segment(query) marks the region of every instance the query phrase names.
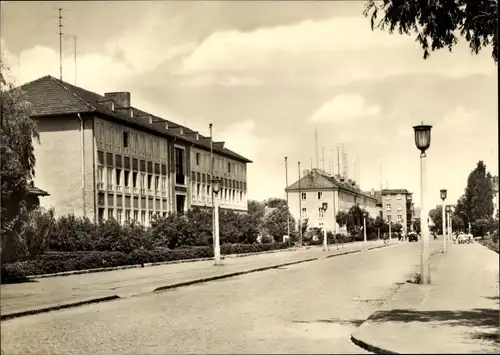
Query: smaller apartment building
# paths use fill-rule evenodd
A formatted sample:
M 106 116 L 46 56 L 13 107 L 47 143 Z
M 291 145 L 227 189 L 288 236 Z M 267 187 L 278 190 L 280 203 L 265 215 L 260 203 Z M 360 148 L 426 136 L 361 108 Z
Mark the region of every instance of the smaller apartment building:
M 398 223 L 402 225 L 405 232 L 410 230 L 414 215 L 413 212 L 412 193 L 411 193 L 405 189 L 384 189 L 381 191 L 382 199 L 382 216 L 386 221 L 388 220 L 394 223 Z
M 354 181 L 344 178 L 339 175 L 332 176 L 318 169 L 313 169 L 312 171 L 306 170 L 300 180 L 287 187 L 288 198 L 290 211 L 296 221 L 308 219 L 308 227 L 320 227 L 322 222 L 326 229 L 335 233 L 340 233 L 341 229 L 336 220 L 336 216 L 339 211 L 347 211 L 353 206 L 357 204 L 369 213 L 372 218 L 376 218 L 379 214 L 379 210 L 377 207 L 377 201 L 375 197 L 360 190 Z M 324 202 L 328 203 L 327 211 L 323 213 L 322 206 Z

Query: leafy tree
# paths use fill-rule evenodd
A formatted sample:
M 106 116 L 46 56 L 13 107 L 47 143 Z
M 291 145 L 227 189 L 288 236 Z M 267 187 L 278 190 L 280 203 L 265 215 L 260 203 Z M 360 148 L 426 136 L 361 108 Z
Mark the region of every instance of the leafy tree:
M 476 234 L 479 233 L 484 233 L 484 227 L 485 223 L 481 220 L 490 220 L 493 218 L 494 208 L 493 200 L 494 196 L 490 173 L 486 173 L 486 167 L 483 161 L 479 161 L 476 168 L 470 173 L 467 182 L 467 186 L 465 190 L 465 206 L 467 210 L 467 218 L 471 224 L 475 236 L 485 234 Z M 474 224 L 478 224 L 477 228 Z
M 15 87 L 12 82 L 8 82 L 5 76 L 9 69 L 0 61 L 0 137 L 1 141 L 0 166 L 1 208 L 0 219 L 2 260 L 6 262 L 14 260 L 26 250 L 20 234 L 24 221 L 27 217 L 27 196 L 29 183 L 34 176 L 35 160 L 32 140 L 39 138 L 36 128 L 36 123 L 30 117 L 30 107 L 23 99 L 21 90 Z
M 336 220 L 340 227 L 343 227 L 347 225 L 349 218 L 348 213 L 344 211 L 339 211 L 336 216 Z
M 295 228 L 295 221 L 289 212 L 287 207 L 286 205 L 276 208 L 267 215 L 264 219 L 263 226 L 269 235 L 273 236 L 275 241 L 281 241 L 282 237 L 288 233 L 287 225 L 288 217 L 290 217 L 290 231 L 293 231 Z
M 435 225 L 429 229 L 438 234 L 443 234 L 442 227 L 443 216 L 442 215 L 442 207 L 441 205 L 437 205 L 437 206 L 429 211 L 429 217 L 431 218 Z
M 377 230 L 377 235 L 380 230 L 380 233 L 388 233 L 389 227 L 385 220 L 379 216 L 377 216 L 374 221 L 374 226 Z
M 420 233 L 421 232 L 420 225 L 420 218 L 415 218 L 414 222 L 413 223 L 413 228 L 416 233 Z
M 264 205 L 269 208 L 273 208 L 286 207 L 287 205 L 286 201 L 285 199 L 277 198 L 270 198 L 264 201 Z
M 468 215 L 469 215 L 467 202 L 466 197 L 465 195 L 462 195 L 459 199 L 455 207 L 455 209 L 453 215 L 455 219 L 452 220 L 452 226 L 454 229 L 454 226 L 457 222 L 462 226 L 464 231 L 468 229 L 469 222 L 469 218 Z
M 391 232 L 400 233 L 402 232 L 403 228 L 402 224 L 400 223 L 395 223 L 391 228 Z
M 394 0 L 369 0 L 365 6 L 364 15 L 371 18 L 371 24 L 372 30 L 376 28 L 387 30 L 391 34 L 395 31 L 405 35 L 417 34 L 415 39 L 423 49 L 423 58 L 427 59 L 431 52 L 447 47 L 450 51 L 458 42 L 457 34 L 461 35 L 468 42 L 472 53 L 478 54 L 481 49 L 491 44 L 493 58 L 496 64 L 498 59 L 497 44 L 497 18 L 498 0 L 414 0 L 410 1 Z M 381 12 L 383 13 L 382 18 L 378 20 Z

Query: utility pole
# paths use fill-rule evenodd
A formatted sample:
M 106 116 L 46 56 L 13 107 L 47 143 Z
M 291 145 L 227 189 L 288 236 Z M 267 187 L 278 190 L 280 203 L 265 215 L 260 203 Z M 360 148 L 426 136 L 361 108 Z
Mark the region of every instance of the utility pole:
M 75 87 L 77 84 L 77 36 L 75 36 L 77 35 L 73 36 L 74 42 L 74 79 Z
M 341 167 L 340 152 L 340 148 L 341 147 L 337 146 L 337 171 L 338 175 L 341 175 Z
M 299 202 L 299 246 L 302 246 L 302 218 L 301 199 L 301 186 L 300 182 L 301 178 L 300 166 L 300 162 L 298 162 L 298 188 L 299 192 L 298 196 Z
M 318 135 L 317 128 L 315 128 L 315 142 L 316 160 L 316 169 L 320 168 L 319 167 L 319 153 L 318 148 L 319 150 L 318 143 Z
M 325 159 L 324 150 L 324 146 L 322 146 L 322 170 L 325 171 Z
M 286 195 L 287 213 L 287 234 L 290 239 L 290 213 L 289 204 L 288 185 L 288 174 L 287 161 L 287 157 L 285 157 L 285 170 L 286 188 L 285 187 Z
M 215 214 L 214 201 L 214 197 L 213 186 L 212 181 L 214 181 L 213 170 L 213 148 L 212 127 L 212 123 L 209 124 L 210 140 L 210 180 L 209 182 L 211 187 L 210 188 L 211 201 L 212 211 L 212 225 L 213 241 L 214 246 L 215 244 Z
M 62 29 L 63 25 L 62 24 L 62 8 L 59 8 L 59 32 L 59 45 L 60 73 L 60 79 L 62 82 L 62 76 L 63 78 L 62 72 L 63 68 L 62 70 L 62 35 L 63 37 Z

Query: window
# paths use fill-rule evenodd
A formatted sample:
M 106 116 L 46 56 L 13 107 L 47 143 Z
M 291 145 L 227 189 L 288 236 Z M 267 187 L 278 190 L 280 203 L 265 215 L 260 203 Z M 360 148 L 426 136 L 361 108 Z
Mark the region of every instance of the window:
M 208 185 L 207 184 L 206 189 L 207 196 L 210 196 L 210 185 Z
M 397 218 L 399 222 L 400 221 L 403 219 L 402 216 L 403 215 L 398 214 Z
M 391 209 L 391 204 L 387 204 L 386 208 L 389 212 Z
M 161 189 L 162 191 L 166 191 L 166 177 L 162 177 L 161 182 Z
M 322 192 L 318 192 L 318 200 L 321 199 L 322 195 Z
M 146 213 L 145 211 L 141 211 L 141 223 L 144 225 L 146 222 Z
M 102 166 L 98 166 L 97 174 L 98 176 L 98 181 L 99 183 L 103 183 L 104 177 L 104 167 Z
M 176 184 L 184 185 L 185 184 L 185 180 L 184 171 L 185 170 L 184 165 L 184 150 L 180 148 L 175 148 L 175 166 L 176 180 Z
M 137 172 L 133 172 L 132 177 L 132 185 L 135 189 L 137 186 L 137 178 L 138 174 Z
M 120 225 L 122 222 L 122 211 L 121 209 L 117 209 L 117 221 Z
M 322 207 L 319 207 L 318 210 L 318 216 L 319 218 L 323 218 L 324 214 L 324 211 Z
M 153 213 L 152 211 L 148 211 L 148 220 L 150 224 L 153 219 Z
M 402 210 L 402 206 L 401 205 L 397 205 L 397 210 L 400 211 Z
M 127 188 L 129 185 L 129 179 L 130 171 L 126 170 L 124 170 L 124 184 Z
M 103 221 L 104 219 L 104 212 L 105 212 L 104 208 L 99 208 L 98 211 L 98 219 L 99 221 Z
M 126 209 L 128 210 L 125 210 L 125 220 L 126 222 L 130 222 L 130 210 Z
M 386 200 L 391 200 L 391 196 L 389 195 L 387 195 L 386 198 Z
M 241 190 L 240 192 L 240 201 L 244 200 L 243 199 L 243 194 Z
M 114 212 L 112 208 L 108 208 L 108 219 L 113 219 L 113 212 Z
M 122 136 L 123 143 L 123 147 L 128 148 L 129 146 L 129 132 L 124 132 L 122 133 L 123 137 Z
M 228 196 L 228 190 L 226 187 L 224 190 L 224 199 L 227 200 Z
M 302 200 L 306 200 L 306 193 L 304 192 L 301 193 L 301 198 Z
M 139 180 L 140 184 L 140 188 L 144 188 L 146 185 L 146 177 L 144 173 L 141 173 L 141 179 Z
M 151 190 L 152 188 L 152 176 L 153 175 L 149 174 L 147 176 L 147 186 L 148 190 Z
M 228 173 L 231 173 L 231 163 L 229 162 L 228 161 L 227 166 Z
M 167 212 L 163 212 L 162 215 L 163 217 L 167 217 L 168 215 L 168 213 Z
M 139 220 L 138 216 L 138 212 L 139 211 L 135 210 L 133 212 L 133 219 L 134 221 L 138 221 Z
M 113 170 L 112 168 L 108 168 L 107 171 L 107 179 L 108 187 L 112 188 L 113 174 Z
M 302 208 L 302 218 L 307 218 L 307 210 L 306 208 Z
M 200 165 L 200 153 L 196 153 L 195 155 L 196 161 L 196 165 Z
M 403 199 L 402 198 L 402 196 L 401 195 L 397 195 L 396 199 L 399 200 Z
M 235 195 L 236 191 L 234 190 L 232 190 L 232 198 L 233 202 L 235 199 Z
M 120 186 L 121 184 L 121 169 L 116 168 L 118 169 L 115 170 L 116 174 L 116 182 L 117 186 Z
M 196 186 L 197 188 L 197 196 L 201 196 L 201 184 L 199 183 L 198 182 Z
M 160 190 L 159 176 L 155 176 L 155 186 L 157 191 L 161 191 Z

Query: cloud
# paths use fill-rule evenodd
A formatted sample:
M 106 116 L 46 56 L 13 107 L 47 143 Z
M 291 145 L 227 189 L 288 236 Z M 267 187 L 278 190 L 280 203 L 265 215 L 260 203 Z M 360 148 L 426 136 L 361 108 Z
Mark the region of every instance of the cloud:
M 381 110 L 380 106 L 376 105 L 368 105 L 363 97 L 359 95 L 346 95 L 342 94 L 336 96 L 331 100 L 323 104 L 314 114 L 311 119 L 314 122 L 348 122 L 360 117 L 375 116 L 380 114 Z

